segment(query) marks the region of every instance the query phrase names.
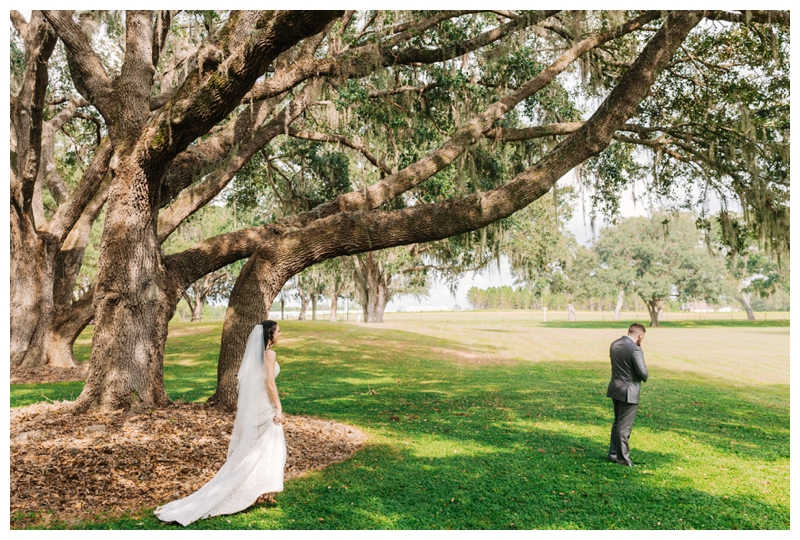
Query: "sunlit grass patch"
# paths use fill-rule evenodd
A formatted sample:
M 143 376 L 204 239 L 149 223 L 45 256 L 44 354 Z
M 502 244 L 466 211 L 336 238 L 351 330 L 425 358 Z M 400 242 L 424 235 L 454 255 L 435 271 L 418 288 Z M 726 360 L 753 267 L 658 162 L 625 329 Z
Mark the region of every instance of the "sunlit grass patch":
M 11 407 L 21 407 L 44 401 L 72 401 L 78 397 L 83 389 L 84 381 L 67 381 L 42 384 L 16 384 L 11 386 Z

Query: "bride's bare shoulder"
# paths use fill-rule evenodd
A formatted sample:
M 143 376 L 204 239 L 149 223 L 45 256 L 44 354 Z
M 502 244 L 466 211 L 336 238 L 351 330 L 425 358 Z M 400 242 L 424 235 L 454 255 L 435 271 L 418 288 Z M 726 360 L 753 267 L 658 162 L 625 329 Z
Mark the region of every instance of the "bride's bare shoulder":
M 266 351 L 266 358 L 269 360 L 274 361 L 276 358 L 276 354 L 274 350 L 270 349 Z

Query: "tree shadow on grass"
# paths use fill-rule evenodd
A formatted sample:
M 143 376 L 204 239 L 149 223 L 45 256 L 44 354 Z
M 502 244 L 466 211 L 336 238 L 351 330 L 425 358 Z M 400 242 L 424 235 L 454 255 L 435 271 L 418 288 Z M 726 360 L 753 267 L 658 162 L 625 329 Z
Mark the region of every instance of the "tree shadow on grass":
M 473 416 L 480 422 L 536 417 L 540 420 L 607 425 L 611 420 L 611 401 L 604 396 L 608 380 L 608 367 L 594 362 L 552 362 L 485 367 L 431 361 L 415 362 L 413 349 L 406 349 L 405 360 L 386 358 L 368 361 L 347 360 L 347 354 L 336 355 L 340 360 L 328 360 L 321 373 L 317 363 L 294 360 L 291 366 L 293 378 L 283 380 L 287 403 L 303 408 L 305 413 L 323 416 L 345 414 L 348 420 L 358 422 L 366 417 L 379 425 L 396 427 L 391 418 L 405 419 L 410 415 L 435 423 L 443 429 L 456 429 L 450 423 L 470 425 L 468 417 Z M 770 460 L 788 456 L 789 418 L 788 385 L 760 385 L 756 389 L 694 374 L 661 370 L 656 378 L 645 384 L 636 426 L 660 432 L 667 431 L 692 438 L 719 451 L 753 459 Z
M 279 380 L 284 408 L 291 413 L 328 418 L 358 426 L 371 434 L 373 441 L 349 460 L 287 483 L 275 506 L 260 506 L 243 513 L 195 523 L 191 528 L 376 529 L 523 529 L 788 528 L 789 393 L 787 385 L 746 386 L 696 374 L 661 370 L 645 385 L 632 439 L 632 454 L 639 467 L 628 469 L 605 461 L 612 411 L 605 393 L 609 366 L 594 362 L 549 362 L 486 366 L 460 364 L 431 355 L 431 346 L 459 349 L 461 343 L 394 331 L 370 331 L 369 349 L 360 338 L 320 340 L 340 336 L 342 329 L 316 330 L 315 339 L 305 338 L 282 348 L 281 359 L 287 373 Z M 88 525 L 92 527 L 170 528 L 146 516 Z
M 292 376 L 281 380 L 281 390 L 286 392 L 286 403 L 322 417 L 344 414 L 342 420 L 396 428 L 389 418 L 414 415 L 432 422 L 467 422 L 464 416 L 447 419 L 446 415 L 473 411 L 480 422 L 501 416 L 507 421 L 530 415 L 545 420 L 609 425 L 612 417 L 610 400 L 604 397 L 609 375 L 609 366 L 594 362 L 552 362 L 481 366 L 453 362 L 431 353 L 432 348 L 466 350 L 458 341 L 434 338 L 397 330 L 369 329 L 371 336 L 383 337 L 382 344 L 368 349 L 371 359 L 363 360 L 364 344 L 354 332 L 334 345 L 319 346 L 320 338 L 336 335 L 339 329 L 331 326 L 317 329 L 317 339 L 304 340 L 284 353 L 292 360 L 288 368 Z M 722 379 L 685 372 L 673 372 L 661 369 L 643 386 L 642 403 L 636 427 L 685 436 L 721 452 L 759 460 L 774 460 L 788 455 L 789 417 L 789 385 L 736 385 Z M 442 430 L 456 428 L 442 424 Z
M 605 394 L 608 367 L 594 363 L 551 363 L 483 368 L 433 365 L 415 366 L 416 380 L 404 381 L 404 372 L 379 363 L 358 372 L 363 379 L 354 385 L 351 365 L 327 366 L 324 384 L 301 383 L 306 396 L 288 400 L 305 414 L 331 417 L 375 430 L 399 442 L 382 450 L 391 455 L 403 441 L 431 441 L 434 446 L 466 447 L 474 456 L 422 459 L 401 448 L 398 468 L 377 477 L 363 476 L 363 483 L 379 483 L 378 494 L 363 495 L 375 507 L 337 526 L 332 513 L 321 528 L 428 528 L 436 527 L 467 528 L 537 528 L 788 528 L 788 505 L 774 504 L 743 494 L 731 484 L 727 497 L 710 494 L 696 476 L 722 459 L 760 467 L 789 458 L 789 425 L 788 386 L 782 385 L 746 387 L 684 373 L 662 373 L 659 381 L 646 385 L 633 439 L 635 460 L 643 467 L 630 470 L 605 462 L 612 412 Z M 450 488 L 404 498 L 396 493 L 421 488 L 397 483 L 396 478 L 414 475 Z M 472 495 L 465 507 L 448 509 L 446 492 L 457 494 L 467 489 Z M 662 451 L 645 450 L 635 444 L 649 438 L 651 444 L 667 444 Z M 347 470 L 348 483 L 360 485 L 356 470 Z M 372 374 L 371 392 L 360 391 Z M 679 479 L 681 465 L 688 470 L 686 481 Z M 398 375 L 401 383 L 385 382 Z M 312 520 L 303 525 L 321 527 Z M 560 508 L 555 502 L 570 499 Z M 548 503 L 539 506 L 537 496 Z M 743 485 L 754 481 L 742 478 Z
M 690 486 L 662 486 L 666 473 L 659 472 L 677 457 L 667 453 L 639 451 L 649 468 L 630 469 L 606 462 L 584 450 L 594 443 L 586 438 L 549 433 L 540 437 L 539 443 L 552 450 L 540 454 L 537 450 L 508 448 L 467 455 L 428 457 L 393 444 L 373 444 L 350 460 L 287 484 L 276 505 L 260 505 L 237 515 L 215 518 L 190 525 L 191 529 L 237 528 L 298 529 L 734 529 L 789 528 L 789 506 L 765 503 L 746 496 L 718 496 Z M 148 516 L 142 525 L 170 529 Z M 582 449 L 571 453 L 568 449 Z

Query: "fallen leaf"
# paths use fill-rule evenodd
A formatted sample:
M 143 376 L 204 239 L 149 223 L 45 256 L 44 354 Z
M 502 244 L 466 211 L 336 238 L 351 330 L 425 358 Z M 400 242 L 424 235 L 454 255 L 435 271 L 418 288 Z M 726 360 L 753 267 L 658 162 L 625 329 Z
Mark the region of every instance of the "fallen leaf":
M 12 523 L 12 528 L 22 528 L 51 520 L 61 520 L 72 526 L 101 514 L 112 516 L 146 511 L 194 492 L 205 484 L 225 462 L 234 415 L 195 404 L 177 404 L 168 408 L 131 414 L 126 412 L 69 414 L 68 403 L 40 403 L 10 411 L 10 457 L 11 513 L 20 517 Z M 285 416 L 284 429 L 287 446 L 287 459 L 284 479 L 288 480 L 347 458 L 364 445 L 366 435 L 352 426 L 309 417 Z M 18 440 L 19 434 L 33 431 L 47 433 L 46 437 Z M 86 433 L 89 426 L 103 426 L 103 430 Z

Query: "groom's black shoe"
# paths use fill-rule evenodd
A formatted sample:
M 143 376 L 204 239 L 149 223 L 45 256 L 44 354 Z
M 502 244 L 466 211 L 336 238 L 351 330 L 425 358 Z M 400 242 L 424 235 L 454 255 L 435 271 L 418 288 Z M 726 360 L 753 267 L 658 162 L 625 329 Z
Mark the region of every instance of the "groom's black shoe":
M 634 467 L 634 464 L 631 462 L 620 462 L 614 457 L 608 456 L 607 459 L 609 462 L 616 463 L 623 466 L 630 467 Z

